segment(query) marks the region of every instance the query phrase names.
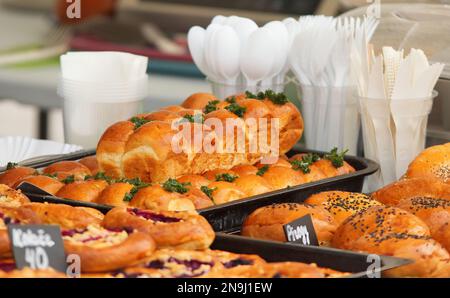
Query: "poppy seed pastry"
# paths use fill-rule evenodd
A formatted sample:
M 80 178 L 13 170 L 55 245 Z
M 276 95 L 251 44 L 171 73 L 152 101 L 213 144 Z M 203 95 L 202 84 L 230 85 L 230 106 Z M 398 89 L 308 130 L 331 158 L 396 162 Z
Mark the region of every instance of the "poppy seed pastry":
M 322 192 L 311 196 L 305 200 L 305 203 L 315 205 L 319 205 L 328 211 L 334 218 L 336 224 L 339 225 L 348 217 L 358 212 L 363 211 L 373 206 L 379 206 L 383 205 L 379 202 L 370 198 L 370 197 L 364 194 L 340 191 L 329 191 L 325 192 Z
M 375 206 L 349 217 L 340 225 L 336 232 L 332 242 L 333 247 L 383 255 L 388 255 L 415 260 L 412 264 L 391 270 L 387 273 L 388 276 L 403 277 L 407 276 L 414 277 L 450 277 L 450 271 L 449 263 L 450 257 L 448 253 L 441 245 L 431 238 L 428 226 L 420 219 L 414 215 L 398 208 L 385 206 Z
M 95 225 L 91 225 L 83 229 L 62 230 L 62 233 L 66 254 L 76 254 L 80 256 L 82 272 L 102 272 L 116 270 L 132 264 L 140 259 L 152 254 L 156 246 L 152 238 L 144 233 L 126 230 L 111 230 Z
M 433 178 L 416 178 L 406 179 L 391 183 L 375 192 L 371 196 L 372 198 L 386 205 L 395 206 L 401 201 L 405 199 L 417 197 L 425 197 L 445 199 L 450 200 L 450 185 Z
M 284 225 L 304 216 L 311 215 L 314 227 L 318 240 L 321 245 L 328 245 L 332 238 L 336 229 L 336 225 L 333 218 L 330 213 L 321 207 L 306 204 L 294 203 L 285 203 L 281 204 L 275 204 L 259 208 L 250 214 L 245 220 L 242 226 L 241 234 L 248 237 L 286 242 L 287 240 L 283 228 Z
M 213 241 L 215 236 L 214 232 L 208 222 L 202 216 L 185 212 L 177 212 L 142 210 L 135 208 L 121 208 L 117 207 L 107 213 L 103 222 L 103 226 L 110 229 L 124 229 L 124 228 L 136 230 L 149 235 L 155 240 L 156 244 L 159 248 L 166 247 L 201 250 L 208 248 Z
M 450 184 L 450 143 L 445 143 L 447 144 L 433 146 L 428 148 L 423 151 L 412 161 L 407 170 L 406 174 L 406 178 L 426 177 L 438 179 L 444 183 Z

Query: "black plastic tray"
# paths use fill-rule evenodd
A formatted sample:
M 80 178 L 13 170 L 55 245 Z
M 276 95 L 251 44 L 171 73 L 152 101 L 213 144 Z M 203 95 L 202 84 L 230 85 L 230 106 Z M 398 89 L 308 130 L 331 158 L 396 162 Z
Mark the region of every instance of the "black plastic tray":
M 343 272 L 353 273 L 347 277 L 358 278 L 367 277 L 367 271 L 373 260 L 367 254 L 349 251 L 323 247 L 307 246 L 272 241 L 260 240 L 221 233 L 216 233 L 216 237 L 214 242 L 211 247 L 213 249 L 225 250 L 236 253 L 255 254 L 259 255 L 267 261 L 272 262 L 294 261 L 306 263 L 314 263 L 321 267 L 329 268 Z M 387 256 L 379 256 L 381 263 L 380 271 L 381 275 L 386 271 L 404 265 L 411 264 L 411 260 Z
M 280 190 L 274 191 L 251 197 L 199 210 L 199 213 L 207 219 L 213 227 L 215 231 L 225 232 L 235 230 L 241 226 L 245 217 L 257 208 L 273 203 L 288 202 L 302 202 L 310 195 L 316 193 L 329 190 L 337 190 L 357 192 L 361 192 L 365 177 L 377 171 L 379 166 L 374 162 L 364 158 L 352 156 L 345 156 L 345 160 L 357 170 L 353 173 L 334 177 L 310 183 L 303 184 Z M 31 200 L 40 202 L 45 201 L 53 203 L 61 203 L 79 206 L 93 207 L 103 212 L 110 210 L 112 206 L 101 205 L 93 203 L 68 200 L 48 195 L 41 191 L 24 188 L 23 192 L 30 197 Z M 39 168 L 47 166 L 55 162 L 66 160 L 76 160 L 95 154 L 95 150 L 87 150 L 47 159 L 32 163 L 20 164 L 28 167 Z M 324 152 L 302 149 L 297 146 L 286 154 L 289 156 L 300 153 L 317 153 L 322 156 Z

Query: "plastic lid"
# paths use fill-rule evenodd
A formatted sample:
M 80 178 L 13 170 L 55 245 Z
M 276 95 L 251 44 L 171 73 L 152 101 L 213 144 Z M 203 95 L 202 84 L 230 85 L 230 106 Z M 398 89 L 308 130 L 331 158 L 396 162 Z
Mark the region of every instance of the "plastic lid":
M 450 6 L 443 4 L 388 4 L 382 3 L 380 6 L 380 24 L 371 41 L 374 45 L 376 51 L 378 51 L 384 46 L 391 46 L 398 49 L 404 48 L 407 53 L 412 48 L 422 49 L 425 53 L 431 62 L 440 62 L 446 65 L 441 77 L 450 79 Z M 341 16 L 362 16 L 366 14 L 367 10 L 367 6 L 349 11 Z

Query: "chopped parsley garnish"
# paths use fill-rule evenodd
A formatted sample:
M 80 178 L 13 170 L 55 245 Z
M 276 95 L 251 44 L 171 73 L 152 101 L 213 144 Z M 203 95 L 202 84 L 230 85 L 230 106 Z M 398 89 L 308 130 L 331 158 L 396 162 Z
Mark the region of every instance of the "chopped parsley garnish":
M 73 175 L 69 175 L 71 176 L 68 176 L 64 179 L 60 181 L 64 183 L 66 184 L 69 184 L 75 182 L 75 176 Z
M 228 103 L 233 104 L 231 103 L 236 103 L 236 97 L 234 96 L 233 96 L 226 98 L 225 102 L 226 101 Z
M 97 172 L 96 174 L 92 176 L 93 175 L 86 175 L 84 178 L 85 181 L 88 180 L 92 179 L 97 180 L 104 180 L 109 184 L 117 182 L 111 177 L 107 176 L 106 175 L 104 172 Z
M 6 167 L 6 171 L 7 170 L 15 169 L 18 165 L 18 163 L 12 162 L 8 162 Z
M 300 170 L 305 174 L 311 173 L 310 172 L 310 165 L 312 165 L 312 164 L 320 159 L 319 155 L 318 155 L 314 153 L 311 153 L 303 155 L 301 160 L 296 160 L 290 161 L 291 165 L 294 170 Z
M 57 173 L 52 173 L 54 174 L 50 173 L 45 173 L 41 175 L 46 176 L 52 178 L 57 178 Z M 34 174 L 35 175 L 39 175 L 39 172 L 36 171 Z
M 214 199 L 212 198 L 212 194 L 217 188 L 218 187 L 212 188 L 210 188 L 206 186 L 201 186 L 200 190 L 204 193 L 211 199 Z
M 269 89 L 264 92 L 261 91 L 256 94 L 254 94 L 248 91 L 245 92 L 247 98 L 251 98 L 256 99 L 263 100 L 267 98 L 275 104 L 280 105 L 282 105 L 288 102 L 288 100 L 285 94 L 281 92 L 282 93 L 277 93 Z
M 211 112 L 216 111 L 218 109 L 217 106 L 220 102 L 219 100 L 212 100 L 214 101 L 209 101 L 207 105 L 206 105 L 204 109 L 204 113 L 207 114 Z
M 262 176 L 268 171 L 269 167 L 268 165 L 265 165 L 260 168 L 258 170 L 256 174 L 256 175 L 261 176 Z
M 151 185 L 150 183 L 145 183 L 140 180 L 140 178 L 135 178 L 133 179 L 122 179 L 121 182 L 124 182 L 129 183 L 133 185 L 133 187 L 130 191 L 126 193 L 123 199 L 123 201 L 128 202 L 130 202 L 133 198 L 136 193 L 141 189 L 145 187 L 147 187 Z
M 337 168 L 342 167 L 344 164 L 344 156 L 348 151 L 348 149 L 343 151 L 340 154 L 335 146 L 329 153 L 324 156 L 324 159 L 330 160 L 334 167 Z
M 186 187 L 191 185 L 192 184 L 188 182 L 186 183 L 181 183 L 174 179 L 171 178 L 164 182 L 163 187 L 166 191 L 171 192 L 176 192 L 182 194 L 183 194 L 189 191 L 188 190 Z
M 151 121 L 144 118 L 137 117 L 133 117 L 130 119 L 130 123 L 131 122 L 134 124 L 135 128 L 134 128 L 135 130 L 139 128 L 143 125 Z
M 238 177 L 239 176 L 228 173 L 223 173 L 221 174 L 217 174 L 216 177 L 216 181 L 234 182 Z
M 239 117 L 243 117 L 245 112 L 246 112 L 246 107 L 239 106 L 237 103 L 233 103 L 224 108 L 233 113 Z
M 205 120 L 203 114 L 196 114 L 192 115 L 186 114 L 185 116 L 184 114 L 182 121 L 184 120 L 184 121 L 186 120 L 192 123 L 201 123 L 203 124 Z

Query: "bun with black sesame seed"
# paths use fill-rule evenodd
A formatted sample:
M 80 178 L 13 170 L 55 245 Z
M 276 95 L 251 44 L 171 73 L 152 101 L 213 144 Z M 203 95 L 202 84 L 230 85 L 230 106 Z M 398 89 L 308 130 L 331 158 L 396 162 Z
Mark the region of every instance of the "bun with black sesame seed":
M 314 228 L 320 244 L 323 245 L 328 245 L 332 238 L 337 226 L 336 225 L 333 218 L 330 213 L 321 207 L 307 204 L 291 203 L 286 203 L 282 204 L 275 204 L 257 209 L 246 218 L 242 227 L 242 235 L 254 238 L 273 240 L 287 242 L 283 227 L 284 225 L 304 216 L 311 215 Z
M 403 258 L 412 259 L 415 263 L 389 271 L 386 275 L 396 277 L 450 277 L 450 256 L 446 249 L 437 242 L 431 238 L 428 226 L 420 219 L 414 215 L 398 208 L 385 206 L 375 206 L 351 216 L 344 221 L 337 230 L 332 241 L 332 246 L 337 248 L 383 255 L 389 255 Z
M 410 164 L 406 173 L 406 178 L 425 177 L 434 178 L 439 180 L 450 185 L 450 143 L 445 144 L 433 146 L 426 149 L 415 158 L 411 164 Z
M 363 211 L 373 206 L 381 206 L 381 203 L 372 199 L 368 196 L 364 194 L 340 191 L 326 191 L 328 192 L 323 192 L 313 195 L 306 200 L 305 203 L 315 205 L 319 205 L 323 207 L 328 211 L 329 211 L 334 218 L 337 225 L 339 225 L 348 217 L 358 212 Z

